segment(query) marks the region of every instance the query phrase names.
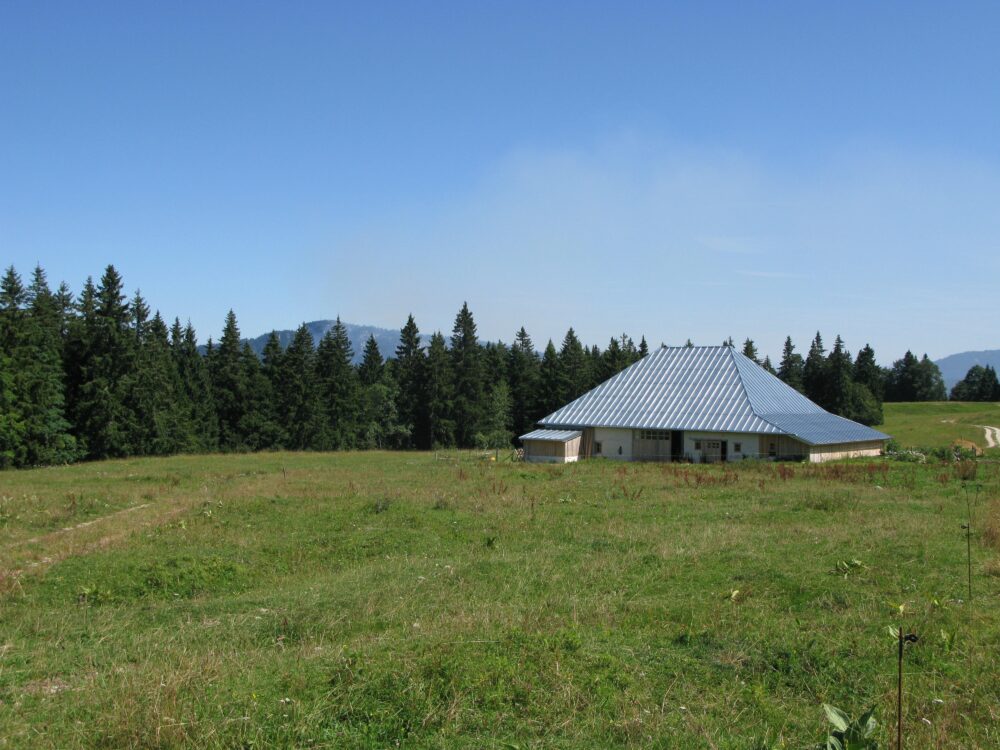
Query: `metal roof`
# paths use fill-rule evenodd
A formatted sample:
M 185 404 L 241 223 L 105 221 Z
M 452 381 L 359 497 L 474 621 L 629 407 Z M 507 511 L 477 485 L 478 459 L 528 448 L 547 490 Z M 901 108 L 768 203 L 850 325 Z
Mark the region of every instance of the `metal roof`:
M 662 347 L 572 402 L 540 420 L 539 424 L 547 428 L 611 427 L 631 429 L 659 429 L 790 435 L 810 444 L 825 444 L 885 440 L 888 435 L 827 412 L 745 356 L 728 346 L 711 347 Z
M 550 441 L 567 442 L 582 436 L 582 432 L 578 430 L 562 430 L 538 429 L 521 436 L 519 440 L 531 440 Z

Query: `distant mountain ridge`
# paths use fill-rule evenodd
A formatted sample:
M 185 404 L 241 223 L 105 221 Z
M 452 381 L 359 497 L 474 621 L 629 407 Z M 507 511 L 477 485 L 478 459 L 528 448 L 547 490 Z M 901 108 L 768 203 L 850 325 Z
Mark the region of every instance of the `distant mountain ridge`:
M 364 346 L 370 336 L 374 336 L 383 357 L 393 357 L 400 340 L 400 331 L 365 325 L 361 325 L 343 322 L 354 354 L 353 361 L 358 364 L 361 360 Z M 335 324 L 336 320 L 319 320 L 304 324 L 311 334 L 316 345 Z M 252 349 L 260 356 L 270 336 L 269 332 L 255 338 L 247 339 Z M 275 330 L 282 348 L 285 348 L 292 342 L 296 330 Z M 425 345 L 429 342 L 429 335 L 420 337 Z
M 965 377 L 969 370 L 976 365 L 984 366 L 989 365 L 1000 372 L 1000 350 L 984 350 L 982 351 L 968 351 L 950 355 L 935 361 L 941 371 L 944 382 L 949 392 L 954 385 Z

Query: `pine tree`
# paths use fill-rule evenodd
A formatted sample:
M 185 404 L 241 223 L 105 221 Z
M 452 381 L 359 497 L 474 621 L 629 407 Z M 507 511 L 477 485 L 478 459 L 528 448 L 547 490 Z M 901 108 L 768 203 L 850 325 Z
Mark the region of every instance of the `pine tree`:
M 876 363 L 874 350 L 867 343 L 859 352 L 855 360 L 853 377 L 854 381 L 867 387 L 875 399 L 879 402 L 883 401 L 885 388 L 885 374 L 882 368 Z
M 803 385 L 805 395 L 815 403 L 822 407 L 826 408 L 827 400 L 827 365 L 826 354 L 820 333 L 816 333 L 803 367 Z
M 539 358 L 529 334 L 522 325 L 516 335 L 508 355 L 508 372 L 510 388 L 511 410 L 511 424 L 515 435 L 525 434 L 541 415 L 537 406 L 539 382 Z
M 642 336 L 638 350 L 638 358 L 641 359 L 646 357 L 649 353 L 649 348 L 646 340 L 644 336 Z
M 83 370 L 78 402 L 76 427 L 78 436 L 86 446 L 88 457 L 97 459 L 127 456 L 134 452 L 130 441 L 133 435 L 135 415 L 128 407 L 126 390 L 129 374 L 134 370 L 136 349 L 135 332 L 132 326 L 132 311 L 123 292 L 123 282 L 113 265 L 108 265 L 94 296 L 95 309 L 89 333 L 88 349 L 83 352 Z
M 571 326 L 565 336 L 559 354 L 560 388 L 560 403 L 566 403 L 577 398 L 589 389 L 591 377 L 588 359 L 582 345 Z
M 361 385 L 365 387 L 381 382 L 384 372 L 384 367 L 385 363 L 380 351 L 377 343 L 373 335 L 369 335 L 364 348 L 362 361 L 358 369 L 358 375 Z
M 540 366 L 539 404 L 538 413 L 543 417 L 553 412 L 566 403 L 563 396 L 564 390 L 558 352 L 550 338 L 544 351 Z
M 475 436 L 478 431 L 484 408 L 482 356 L 476 333 L 476 325 L 466 302 L 462 307 L 456 317 L 452 335 L 450 352 L 454 382 L 453 416 L 456 440 L 459 447 L 474 447 Z
M 418 328 L 411 313 L 400 332 L 400 342 L 396 350 L 396 380 L 398 385 L 397 398 L 397 412 L 400 423 L 408 429 L 409 437 L 405 447 L 430 447 L 422 444 L 421 437 L 426 434 L 425 383 L 425 357 Z
M 803 377 L 804 362 L 801 356 L 796 352 L 790 336 L 787 336 L 785 342 L 781 360 L 778 368 L 777 375 L 783 382 L 799 391 L 801 394 L 805 392 Z
M 602 382 L 610 378 L 631 364 L 628 355 L 622 348 L 617 338 L 612 337 L 600 360 L 600 367 L 599 382 Z
M 18 412 L 15 408 L 15 397 L 13 381 L 13 371 L 10 363 L 10 359 L 4 351 L 0 350 L 0 469 L 10 468 L 18 465 L 18 458 L 22 451 L 23 441 L 23 426 L 20 421 Z
M 237 427 L 239 439 L 239 449 L 253 451 L 267 449 L 281 444 L 284 434 L 275 420 L 271 416 L 274 412 L 274 398 L 270 391 L 269 382 L 263 372 L 260 360 L 248 342 L 243 341 L 240 347 L 237 360 L 245 396 L 242 412 Z
M 439 332 L 432 335 L 426 361 L 426 381 L 427 434 L 422 440 L 422 447 L 433 448 L 443 448 L 452 447 L 455 443 L 455 422 L 453 417 L 454 401 L 454 389 L 451 360 L 443 335 Z
M 478 447 L 485 449 L 502 448 L 510 447 L 512 437 L 511 426 L 511 414 L 512 404 L 509 387 L 505 381 L 499 380 L 491 391 L 483 424 L 483 430 L 477 437 Z
M 777 374 L 770 360 L 769 356 L 766 356 L 761 364 L 762 368 L 768 372 L 773 375 Z
M 317 351 L 317 375 L 321 409 L 324 417 L 317 445 L 326 450 L 348 449 L 354 447 L 358 430 L 358 401 L 359 385 L 357 372 L 352 364 L 353 352 L 346 329 L 338 317 L 333 327 L 324 334 Z
M 846 416 L 852 395 L 853 375 L 853 366 L 850 355 L 841 337 L 837 335 L 834 346 L 827 357 L 824 390 L 825 403 L 824 407 L 836 414 Z
M 273 391 L 273 399 L 277 406 L 277 414 L 267 407 L 266 401 L 262 401 L 260 412 L 262 424 L 273 422 L 287 442 L 287 447 L 297 451 L 315 448 L 325 425 L 320 406 L 320 390 L 318 386 L 317 359 L 312 336 L 306 324 L 302 323 L 296 331 L 292 340 L 277 365 L 279 375 L 277 387 Z M 270 375 L 265 368 L 262 373 L 270 391 L 273 387 Z
M 211 396 L 211 385 L 205 360 L 198 350 L 196 334 L 190 322 L 182 330 L 179 319 L 175 319 L 171 332 L 171 349 L 180 382 L 180 386 L 188 416 L 186 422 L 189 427 L 189 431 L 183 442 L 183 450 L 187 452 L 204 452 L 218 449 L 218 422 L 215 414 Z
M 129 438 L 130 452 L 135 455 L 167 455 L 183 450 L 189 445 L 189 438 L 192 428 L 190 421 L 191 417 L 179 372 L 171 350 L 167 328 L 158 311 L 148 323 L 143 320 L 146 313 L 145 304 L 138 295 L 132 307 L 137 329 L 142 335 L 135 343 L 136 350 L 132 371 L 125 376 L 123 387 L 127 409 L 131 415 Z
M 212 397 L 218 422 L 218 433 L 219 447 L 225 451 L 239 450 L 245 447 L 242 423 L 247 412 L 248 385 L 246 377 L 247 370 L 242 359 L 240 334 L 235 314 L 231 309 L 226 317 L 222 336 L 217 347 L 210 349 L 211 354 L 208 359 L 212 389 Z
M 760 364 L 760 362 L 757 349 L 753 340 L 749 338 L 747 338 L 744 343 L 742 351 L 743 355 L 750 359 L 755 363 Z

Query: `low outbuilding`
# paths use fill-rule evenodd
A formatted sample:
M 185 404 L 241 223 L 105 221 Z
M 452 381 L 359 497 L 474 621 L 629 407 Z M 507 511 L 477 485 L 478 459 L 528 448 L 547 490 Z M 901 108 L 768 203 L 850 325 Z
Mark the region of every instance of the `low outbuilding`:
M 662 347 L 538 422 L 541 428 L 521 436 L 526 461 L 566 462 L 598 456 L 622 460 L 712 462 L 750 459 L 823 461 L 840 458 L 881 455 L 889 436 L 857 422 L 829 413 L 731 346 L 709 347 Z

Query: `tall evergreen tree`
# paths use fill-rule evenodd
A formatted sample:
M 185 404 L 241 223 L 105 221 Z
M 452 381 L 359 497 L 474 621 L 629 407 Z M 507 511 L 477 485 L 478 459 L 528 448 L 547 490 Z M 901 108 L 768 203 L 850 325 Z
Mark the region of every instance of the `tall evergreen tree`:
M 455 443 L 454 398 L 454 388 L 451 359 L 443 336 L 439 331 L 432 335 L 427 354 L 426 367 L 426 405 L 427 411 L 426 434 L 422 439 L 422 448 L 452 447 Z
M 777 374 L 770 360 L 769 356 L 766 356 L 761 364 L 762 368 L 768 372 L 773 375 Z
M 550 338 L 544 351 L 540 365 L 539 415 L 543 417 L 553 412 L 565 404 L 563 380 L 558 352 Z
M 753 340 L 749 338 L 747 338 L 744 343 L 742 353 L 747 357 L 759 365 L 760 363 L 757 349 Z
M 130 443 L 133 433 L 135 416 L 126 403 L 127 379 L 135 364 L 136 345 L 132 311 L 123 291 L 123 281 L 114 266 L 108 265 L 97 288 L 94 301 L 96 306 L 88 350 L 84 352 L 84 376 L 79 395 L 76 428 L 91 458 L 126 457 L 135 451 Z
M 210 349 L 211 354 L 208 359 L 212 389 L 212 397 L 218 422 L 218 438 L 220 449 L 229 451 L 242 449 L 245 444 L 242 423 L 247 412 L 249 389 L 247 379 L 247 368 L 243 360 L 240 334 L 235 314 L 231 309 L 227 314 L 222 335 L 217 347 Z
M 646 340 L 644 336 L 642 336 L 638 350 L 638 358 L 640 359 L 646 357 L 649 353 L 649 348 Z
M 880 402 L 884 399 L 885 375 L 883 369 L 876 363 L 874 349 L 867 343 L 859 352 L 855 360 L 853 378 L 858 384 L 866 386 L 875 399 Z
M 454 382 L 453 418 L 455 429 L 455 437 L 459 447 L 472 447 L 484 409 L 483 376 L 481 351 L 478 341 L 475 322 L 467 304 L 465 302 L 456 317 L 452 335 L 450 352 Z
M 325 419 L 318 443 L 324 449 L 344 449 L 354 447 L 358 430 L 358 402 L 359 385 L 357 373 L 352 364 L 353 352 L 346 328 L 338 317 L 334 325 L 323 337 L 317 350 L 317 373 L 321 405 Z
M 588 390 L 591 384 L 590 363 L 582 345 L 571 326 L 565 336 L 559 354 L 559 363 L 561 394 L 561 403 L 566 403 L 578 397 Z
M 324 427 L 320 405 L 320 390 L 318 386 L 317 361 L 312 335 L 304 322 L 296 331 L 294 337 L 281 358 L 278 367 L 280 374 L 278 387 L 274 394 L 278 407 L 277 422 L 289 448 L 296 450 L 315 448 Z M 265 411 L 261 416 L 266 420 L 270 415 Z
M 135 343 L 135 353 L 132 369 L 125 377 L 124 390 L 126 405 L 131 416 L 129 439 L 130 451 L 136 455 L 163 455 L 177 452 L 188 448 L 192 429 L 183 386 L 170 346 L 168 329 L 158 312 L 147 323 L 143 318 L 148 310 L 138 294 L 132 308 L 136 319 L 135 328 L 142 333 Z
M 510 446 L 513 435 L 511 428 L 512 421 L 511 416 L 512 404 L 509 387 L 505 380 L 499 380 L 491 391 L 483 424 L 483 430 L 478 437 L 479 448 L 505 448 Z
M 188 412 L 187 422 L 190 430 L 184 442 L 185 446 L 183 450 L 191 452 L 202 452 L 216 450 L 218 446 L 218 426 L 211 397 L 211 386 L 205 361 L 198 349 L 196 334 L 190 322 L 182 330 L 179 319 L 175 318 L 171 331 L 171 349 L 179 379 L 185 407 Z
M 600 362 L 599 382 L 605 381 L 627 367 L 630 363 L 628 354 L 622 348 L 617 338 L 612 337 L 609 342 L 601 357 Z
M 398 387 L 397 396 L 397 412 L 400 423 L 408 429 L 409 436 L 406 442 L 406 447 L 430 447 L 421 443 L 421 436 L 426 434 L 425 381 L 425 356 L 420 337 L 419 330 L 411 313 L 400 332 L 400 342 L 396 349 L 395 370 Z
M 529 431 L 537 419 L 544 415 L 539 412 L 538 403 L 539 375 L 539 358 L 529 334 L 522 325 L 516 335 L 508 355 L 509 394 L 511 403 L 511 425 L 515 435 L 522 435 Z
M 783 382 L 797 390 L 801 393 L 805 393 L 805 389 L 803 376 L 804 364 L 802 357 L 796 352 L 790 336 L 785 341 L 781 360 L 778 368 L 777 375 Z
M 826 408 L 827 400 L 827 364 L 826 353 L 820 333 L 818 331 L 811 345 L 803 367 L 803 383 L 805 395 L 815 403 L 822 407 Z
M 363 351 L 363 358 L 358 370 L 359 379 L 362 386 L 369 386 L 380 382 L 383 376 L 385 363 L 380 351 L 377 343 L 373 335 L 369 335 Z

